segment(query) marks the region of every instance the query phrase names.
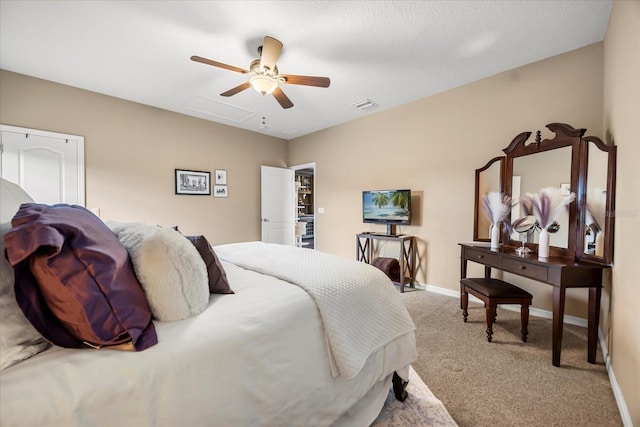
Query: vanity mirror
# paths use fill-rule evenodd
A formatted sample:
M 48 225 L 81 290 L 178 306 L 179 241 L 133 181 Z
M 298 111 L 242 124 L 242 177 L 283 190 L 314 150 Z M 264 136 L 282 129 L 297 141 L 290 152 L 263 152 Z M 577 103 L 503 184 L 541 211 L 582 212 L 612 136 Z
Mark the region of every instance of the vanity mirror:
M 598 137 L 584 136 L 586 129 L 576 129 L 569 125 L 561 123 L 552 123 L 545 126 L 556 135 L 548 139 L 542 139 L 541 132 L 537 131 L 533 141 L 529 141 L 532 132 L 524 132 L 516 136 L 504 151 L 505 157 L 495 157 L 481 169 L 476 170 L 476 183 L 474 229 L 474 240 L 489 241 L 489 222 L 485 219 L 479 204 L 482 196 L 490 191 L 499 191 L 511 196 L 515 203 L 527 193 L 538 193 L 542 188 L 552 187 L 575 193 L 576 199 L 560 212 L 550 237 L 550 256 L 574 259 L 582 259 L 603 264 L 611 264 L 613 255 L 613 214 L 615 202 L 615 177 L 616 147 L 604 144 Z M 505 230 L 502 236 L 503 246 L 510 248 L 525 247 L 519 232 Z M 531 214 L 521 204 L 515 204 L 512 210 L 510 223 Z M 525 246 L 537 253 L 538 232 L 528 232 Z
M 549 187 L 560 188 L 564 186 L 569 189 L 571 177 L 571 162 L 572 146 L 567 146 L 556 149 L 518 157 L 513 159 L 513 164 L 511 186 L 511 193 L 514 201 L 518 201 L 522 195 L 538 193 L 540 189 Z M 569 211 L 565 209 L 558 214 L 557 222 L 559 226 L 556 231 L 550 234 L 550 245 L 563 248 L 568 248 L 569 240 L 568 235 Z M 520 203 L 512 208 L 512 222 L 529 214 Z M 533 243 L 538 243 L 539 233 L 532 233 Z
M 597 137 L 584 137 L 584 144 L 583 166 L 584 174 L 584 183 L 581 196 L 584 208 L 580 213 L 577 258 L 610 264 L 613 260 L 613 235 L 615 204 L 615 186 L 616 146 L 606 144 Z
M 586 129 L 575 129 L 571 126 L 559 123 L 552 123 L 546 127 L 556 135 L 550 139 L 542 139 L 540 130 L 536 133 L 535 141 L 528 142 L 531 132 L 525 132 L 518 135 L 504 151 L 506 155 L 505 166 L 505 193 L 512 195 L 514 202 L 527 193 L 537 193 L 541 188 L 552 187 L 559 188 L 563 186 L 574 193 L 578 187 L 580 163 L 580 141 Z M 576 202 L 568 204 L 568 212 L 562 212 L 562 218 L 558 220 L 559 227 L 558 232 L 551 235 L 549 255 L 566 258 L 575 258 L 577 215 Z M 520 243 L 509 236 L 504 236 L 505 245 L 515 247 Z M 536 240 L 528 244 L 534 251 L 538 252 Z M 513 183 L 520 181 L 520 188 L 515 188 Z M 514 190 L 518 197 L 513 197 Z M 511 221 L 518 219 L 512 217 Z
M 505 156 L 492 158 L 484 167 L 475 170 L 475 190 L 474 213 L 474 241 L 490 241 L 490 231 L 491 223 L 484 213 L 482 206 L 482 196 L 491 192 L 496 192 L 500 193 L 504 192 L 502 176 L 504 175 L 504 162 Z
M 536 221 L 535 217 L 532 215 L 526 215 L 517 219 L 512 223 L 512 227 L 515 233 L 520 235 L 521 246 L 517 248 L 515 252 L 520 255 L 524 255 L 532 251 L 526 245 L 530 238 L 529 236 L 534 233 L 535 229 Z

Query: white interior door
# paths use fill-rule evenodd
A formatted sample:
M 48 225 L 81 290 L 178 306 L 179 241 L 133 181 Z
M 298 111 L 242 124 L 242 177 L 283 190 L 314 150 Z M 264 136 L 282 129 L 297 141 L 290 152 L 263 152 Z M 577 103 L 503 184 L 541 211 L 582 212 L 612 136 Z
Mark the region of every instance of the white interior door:
M 294 171 L 289 169 L 261 166 L 261 205 L 262 241 L 266 243 L 272 243 L 288 245 L 295 245 L 295 225 L 294 194 L 295 190 L 294 181 Z
M 36 202 L 46 204 L 65 203 L 85 206 L 84 183 L 84 137 L 2 125 L 0 125 L 0 176 L 21 186 Z

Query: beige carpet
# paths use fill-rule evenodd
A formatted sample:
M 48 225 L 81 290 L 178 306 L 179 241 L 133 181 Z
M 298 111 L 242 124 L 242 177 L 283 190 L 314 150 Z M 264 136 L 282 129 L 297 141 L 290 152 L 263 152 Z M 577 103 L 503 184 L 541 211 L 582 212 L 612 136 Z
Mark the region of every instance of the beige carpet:
M 551 320 L 530 316 L 528 343 L 521 343 L 519 313 L 499 308 L 492 343 L 487 342 L 485 332 L 486 326 L 484 309 L 481 304 L 470 303 L 468 324 L 463 323 L 459 299 L 425 291 L 409 290 L 402 297 L 417 327 L 416 336 L 419 355 L 413 367 L 435 396 L 440 399 L 459 426 L 622 426 L 621 420 L 599 347 L 597 364 L 590 364 L 586 361 L 587 341 L 587 329 L 565 324 L 562 344 L 561 367 L 554 367 L 551 362 Z
M 383 409 L 380 414 L 371 426 L 374 427 L 406 427 L 425 426 L 434 427 L 454 427 L 457 425 L 443 404 L 433 394 L 418 375 L 411 367 L 409 375 L 409 384 L 407 388 L 408 396 L 403 403 L 395 399 L 393 391 L 390 391 Z

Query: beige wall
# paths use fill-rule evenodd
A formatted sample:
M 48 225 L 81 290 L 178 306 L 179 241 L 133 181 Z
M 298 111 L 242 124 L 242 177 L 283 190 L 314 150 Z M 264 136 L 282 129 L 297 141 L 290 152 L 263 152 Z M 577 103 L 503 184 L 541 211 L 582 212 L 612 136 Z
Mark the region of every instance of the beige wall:
M 542 129 L 544 138 L 553 136 L 544 126 L 555 121 L 586 128 L 589 135 L 602 135 L 602 119 L 603 43 L 593 45 L 504 73 L 399 107 L 369 115 L 361 119 L 294 140 L 290 143 L 289 158 L 291 164 L 316 162 L 316 206 L 325 208 L 325 214 L 317 216 L 318 249 L 354 258 L 355 233 L 367 230 L 383 231 L 383 227 L 361 223 L 361 191 L 365 189 L 410 188 L 418 199 L 414 201 L 415 225 L 402 227 L 401 231 L 418 237 L 419 268 L 418 281 L 453 290 L 459 289 L 459 242 L 470 242 L 473 236 L 474 171 L 496 156 L 521 132 Z M 535 307 L 551 310 L 552 287 L 515 277 L 509 279 L 533 292 Z M 567 292 L 567 314 L 587 318 L 587 291 L 574 289 Z M 482 272 L 481 267 L 471 264 L 469 273 Z
M 0 76 L 0 123 L 5 124 L 85 136 L 86 206 L 100 209 L 102 218 L 123 221 L 140 221 L 168 226 L 178 225 L 185 234 L 204 234 L 215 244 L 260 239 L 260 165 L 286 167 L 287 141 L 143 105 L 2 70 Z M 225 197 L 174 195 L 174 172 L 176 168 L 210 171 L 227 169 L 229 198 Z
M 361 223 L 360 193 L 363 189 L 412 188 L 416 223 L 401 230 L 419 237 L 419 281 L 457 291 L 459 276 L 459 243 L 472 240 L 474 172 L 502 150 L 521 131 L 542 129 L 546 123 L 561 122 L 588 129 L 587 133 L 618 144 L 618 169 L 615 265 L 603 295 L 601 326 L 609 345 L 614 370 L 635 425 L 640 425 L 640 341 L 634 313 L 640 294 L 637 278 L 639 214 L 637 119 L 640 115 L 638 87 L 640 2 L 615 1 L 606 41 L 523 67 L 437 95 L 291 141 L 288 147 L 286 141 L 0 70 L 0 123 L 80 135 L 86 140 L 86 180 L 87 206 L 100 208 L 104 218 L 126 221 L 135 220 L 179 226 L 187 233 L 204 233 L 216 243 L 259 239 L 260 165 L 286 166 L 311 162 L 316 162 L 317 206 L 326 209 L 317 219 L 318 249 L 354 258 L 354 233 L 382 228 Z M 173 195 L 173 168 L 227 169 L 230 195 L 228 199 Z M 533 292 L 535 307 L 551 309 L 551 289 L 538 283 L 509 278 Z M 586 290 L 572 290 L 567 294 L 567 313 L 586 318 Z
M 607 141 L 618 145 L 615 229 L 615 254 L 611 292 L 611 328 L 609 345 L 613 370 L 629 410 L 632 425 L 640 426 L 640 336 L 637 306 L 640 300 L 640 283 L 638 279 L 640 254 L 640 148 L 638 122 L 640 112 L 640 1 L 615 1 L 604 43 L 604 128 Z
M 640 337 L 636 325 L 635 307 L 640 298 L 637 276 L 638 245 L 640 229 L 639 151 L 636 125 L 640 112 L 640 88 L 636 71 L 640 68 L 640 2 L 615 1 L 605 44 L 600 43 L 488 78 L 453 90 L 292 141 L 289 150 L 290 164 L 317 162 L 317 206 L 325 208 L 325 214 L 317 216 L 318 249 L 353 257 L 355 232 L 382 228 L 360 223 L 360 191 L 367 188 L 411 188 L 420 200 L 414 211 L 419 216 L 414 226 L 401 228 L 403 232 L 416 235 L 419 240 L 419 281 L 457 291 L 459 276 L 459 250 L 456 243 L 472 240 L 472 227 L 474 170 L 502 151 L 516 134 L 525 130 L 536 130 L 551 122 L 565 122 L 618 145 L 615 264 L 610 275 L 605 278 L 600 325 L 611 355 L 613 370 L 633 425 L 640 425 Z M 551 288 L 510 275 L 509 279 L 534 293 L 534 306 L 551 310 Z M 586 294 L 585 290 L 568 290 L 566 313 L 586 319 Z

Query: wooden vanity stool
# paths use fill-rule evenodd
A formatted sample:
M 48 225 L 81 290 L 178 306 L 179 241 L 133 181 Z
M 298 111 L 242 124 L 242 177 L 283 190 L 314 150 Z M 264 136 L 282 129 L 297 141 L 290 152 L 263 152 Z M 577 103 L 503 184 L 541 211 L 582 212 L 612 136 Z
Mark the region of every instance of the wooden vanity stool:
M 496 319 L 497 304 L 521 304 L 521 333 L 523 342 L 527 342 L 528 329 L 529 307 L 532 301 L 532 295 L 520 288 L 511 284 L 498 279 L 490 278 L 464 278 L 460 280 L 461 292 L 461 304 L 463 312 L 463 319 L 465 323 L 467 322 L 468 294 L 470 293 L 483 301 L 486 309 L 487 335 L 487 340 L 491 342 L 493 333 L 492 326 Z

